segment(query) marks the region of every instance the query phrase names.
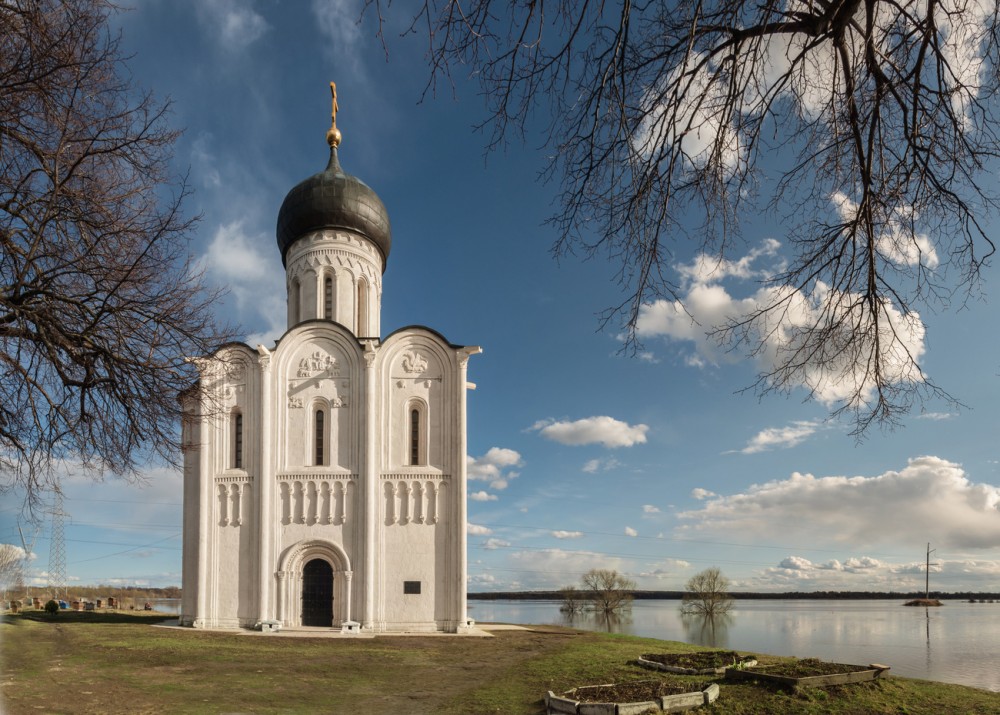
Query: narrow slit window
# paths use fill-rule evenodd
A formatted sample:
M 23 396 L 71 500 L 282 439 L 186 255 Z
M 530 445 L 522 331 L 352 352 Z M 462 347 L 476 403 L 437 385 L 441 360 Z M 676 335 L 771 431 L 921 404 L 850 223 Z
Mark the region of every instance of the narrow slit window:
M 324 435 L 325 437 L 324 420 L 325 415 L 323 410 L 317 410 L 315 416 L 315 458 L 314 465 L 321 466 L 325 464 L 324 458 L 325 452 Z
M 294 324 L 300 321 L 300 281 L 296 278 L 291 283 L 289 299 L 289 304 L 290 322 Z
M 324 281 L 324 317 L 329 320 L 333 320 L 333 279 L 329 276 L 327 276 Z
M 412 408 L 410 414 L 410 464 L 414 466 L 421 464 L 420 442 L 421 417 L 419 408 Z
M 243 469 L 243 415 L 237 412 L 234 416 L 233 457 L 233 467 L 239 469 Z
M 358 281 L 357 300 L 357 337 L 366 337 L 369 332 L 368 326 L 367 283 L 363 278 Z

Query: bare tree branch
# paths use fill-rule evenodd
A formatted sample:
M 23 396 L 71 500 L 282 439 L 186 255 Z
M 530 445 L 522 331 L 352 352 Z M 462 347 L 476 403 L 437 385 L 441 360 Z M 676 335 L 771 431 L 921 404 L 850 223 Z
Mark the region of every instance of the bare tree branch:
M 728 0 L 596 3 L 589 0 L 509 3 L 486 0 L 424 0 L 410 28 L 426 27 L 431 73 L 427 92 L 460 68 L 477 78 L 486 100 L 490 148 L 500 147 L 511 133 L 522 134 L 532 113 L 543 108 L 551 119 L 545 135 L 551 158 L 546 175 L 561 181 L 560 208 L 551 221 L 559 233 L 552 251 L 558 256 L 574 251 L 611 260 L 626 297 L 602 316 L 606 327 L 626 326 L 626 349 L 640 348 L 639 319 L 651 304 L 684 299 L 674 264 L 698 250 L 724 261 L 732 252 L 742 219 L 767 207 L 781 215 L 786 263 L 768 276 L 764 300 L 752 311 L 711 329 L 722 343 L 755 354 L 771 349 L 761 336 L 784 336 L 778 362 L 765 362 L 755 388 L 764 393 L 805 387 L 839 413 L 849 413 L 860 436 L 873 424 L 892 424 L 918 400 L 943 393 L 919 368 L 924 334 L 917 309 L 929 304 L 948 306 L 955 294 L 975 289 L 995 248 L 982 223 L 998 206 L 989 171 L 1000 152 L 996 99 L 1000 58 L 998 5 L 986 0 Z M 833 378 L 847 381 L 832 404 L 825 387 Z M 390 9 L 379 0 L 365 4 L 382 19 Z
M 181 209 L 189 187 L 169 173 L 168 163 L 177 132 L 166 127 L 167 106 L 131 86 L 117 37 L 109 33 L 108 16 L 114 6 L 102 0 L 0 0 L 0 176 L 0 453 L 1 489 L 23 489 L 31 507 L 51 485 L 59 467 L 70 463 L 90 473 L 134 477 L 151 456 L 177 460 L 181 409 L 176 397 L 195 382 L 196 373 L 184 356 L 206 354 L 231 334 L 216 324 L 212 307 L 217 295 L 205 290 L 188 250 L 192 221 Z

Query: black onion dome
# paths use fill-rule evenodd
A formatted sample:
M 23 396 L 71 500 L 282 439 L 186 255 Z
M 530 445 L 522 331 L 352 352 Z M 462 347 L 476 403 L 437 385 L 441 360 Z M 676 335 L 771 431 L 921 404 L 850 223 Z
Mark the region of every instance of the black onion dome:
M 338 160 L 336 147 L 331 147 L 330 161 L 326 169 L 302 181 L 287 193 L 278 214 L 276 233 L 278 246 L 284 263 L 288 251 L 296 240 L 310 232 L 322 229 L 347 229 L 360 234 L 374 243 L 386 262 L 391 248 L 391 229 L 387 211 L 382 201 L 374 191 L 359 179 L 344 173 Z

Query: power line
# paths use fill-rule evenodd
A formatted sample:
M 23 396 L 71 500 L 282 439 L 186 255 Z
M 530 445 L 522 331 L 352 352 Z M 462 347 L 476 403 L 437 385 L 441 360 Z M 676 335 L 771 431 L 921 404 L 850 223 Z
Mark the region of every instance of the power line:
M 163 524 L 140 524 L 118 523 L 102 522 L 98 523 L 92 522 L 82 522 L 72 521 L 69 525 L 74 527 L 81 526 L 96 528 L 109 529 L 121 528 L 124 529 L 162 529 L 175 530 L 179 528 L 181 524 L 173 524 L 169 525 Z
M 113 503 L 124 504 L 156 505 L 173 506 L 181 506 L 184 504 L 180 502 L 147 501 L 145 500 L 121 500 L 99 499 L 77 498 L 73 498 L 73 502 Z
M 167 537 L 147 544 L 136 546 L 132 548 L 117 552 L 97 557 L 75 561 L 74 566 L 82 563 L 86 563 L 116 556 L 131 552 L 144 548 L 154 547 L 155 545 L 171 539 L 177 538 L 180 534 L 174 534 Z

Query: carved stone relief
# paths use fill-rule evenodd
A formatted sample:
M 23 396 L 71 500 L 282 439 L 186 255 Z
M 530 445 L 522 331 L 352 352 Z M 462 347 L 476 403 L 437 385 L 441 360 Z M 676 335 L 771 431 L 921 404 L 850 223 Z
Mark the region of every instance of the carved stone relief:
M 243 362 L 234 362 L 227 365 L 226 372 L 227 380 L 231 383 L 244 383 L 246 376 L 246 368 Z
M 302 378 L 314 377 L 320 375 L 339 376 L 340 367 L 336 359 L 323 351 L 317 350 L 310 355 L 305 357 L 300 360 L 297 373 L 297 377 Z
M 421 353 L 415 350 L 411 350 L 403 354 L 402 359 L 402 366 L 404 371 L 410 374 L 426 372 L 428 365 L 428 361 Z
M 328 405 L 332 408 L 346 408 L 349 406 L 347 398 L 345 397 L 334 396 L 328 399 Z M 291 394 L 291 391 L 288 396 L 288 408 L 295 409 L 303 409 L 304 403 L 302 398 Z

